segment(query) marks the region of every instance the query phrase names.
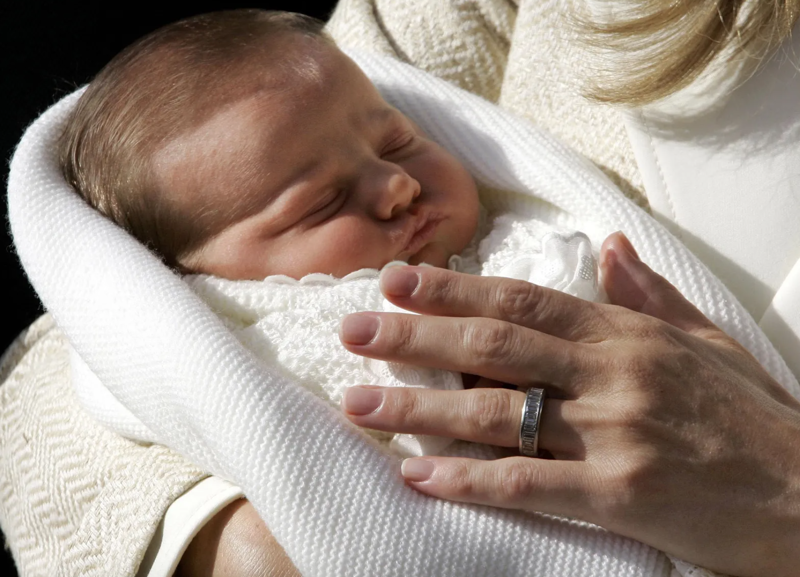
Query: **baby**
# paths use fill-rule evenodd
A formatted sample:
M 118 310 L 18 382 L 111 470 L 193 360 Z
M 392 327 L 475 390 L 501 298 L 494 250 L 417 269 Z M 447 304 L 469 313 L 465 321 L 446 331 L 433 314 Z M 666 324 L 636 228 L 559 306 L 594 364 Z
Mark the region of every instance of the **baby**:
M 446 372 L 388 365 L 346 353 L 336 337 L 340 317 L 350 312 L 380 308 L 383 304 L 374 273 L 394 260 L 444 267 L 471 242 L 478 226 L 479 196 L 471 175 L 452 155 L 427 137 L 410 119 L 386 102 L 360 68 L 331 42 L 316 19 L 287 13 L 242 10 L 201 15 L 160 29 L 127 48 L 101 71 L 82 96 L 61 138 L 61 163 L 66 178 L 89 203 L 159 254 L 166 263 L 187 276 L 186 281 L 222 318 L 240 341 L 267 363 L 337 406 L 346 385 L 362 383 L 460 388 L 460 377 Z M 548 245 L 578 258 L 563 275 L 552 266 L 539 269 L 583 287 L 596 281 L 590 243 L 582 236 Z M 444 442 L 373 433 L 403 455 L 439 452 Z M 498 256 L 484 273 L 516 277 L 519 267 L 531 269 L 527 260 L 508 263 Z M 268 280 L 278 274 L 303 282 L 273 284 L 230 282 Z M 495 246 L 505 243 L 519 223 L 508 222 L 505 237 L 494 229 Z M 352 272 L 372 269 L 372 276 L 353 278 Z
M 322 22 L 298 14 L 241 10 L 202 15 L 164 27 L 125 49 L 98 74 L 80 100 L 61 141 L 61 161 L 66 178 L 89 203 L 161 255 L 165 262 L 183 272 L 207 273 L 230 279 L 261 279 L 277 273 L 297 278 L 316 272 L 340 277 L 361 268 L 380 268 L 394 260 L 444 266 L 450 256 L 460 252 L 475 234 L 479 210 L 477 191 L 471 176 L 449 153 L 428 138 L 413 122 L 383 99 L 363 72 L 325 36 Z

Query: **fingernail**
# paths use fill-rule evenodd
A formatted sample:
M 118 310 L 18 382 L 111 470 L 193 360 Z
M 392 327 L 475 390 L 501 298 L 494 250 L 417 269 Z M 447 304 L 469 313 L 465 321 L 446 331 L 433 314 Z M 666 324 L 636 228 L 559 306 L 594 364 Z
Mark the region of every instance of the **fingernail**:
M 414 458 L 404 460 L 401 466 L 401 473 L 406 480 L 414 482 L 420 482 L 428 480 L 431 476 L 434 470 L 434 464 L 429 460 Z
M 405 297 L 411 296 L 416 290 L 420 282 L 419 274 L 405 266 L 393 266 L 384 269 L 381 274 L 380 279 L 381 290 L 386 296 Z
M 375 412 L 383 402 L 383 392 L 379 389 L 365 388 L 356 386 L 347 388 L 344 393 L 342 401 L 342 407 L 345 412 L 352 415 L 361 416 Z
M 341 324 L 340 331 L 340 338 L 344 343 L 354 345 L 364 345 L 368 344 L 374 339 L 378 332 L 380 327 L 380 318 L 376 316 L 367 314 L 352 314 L 344 317 Z
M 617 234 L 620 247 L 626 254 L 626 256 L 638 261 L 640 258 L 637 252 L 630 241 L 625 234 L 620 231 Z

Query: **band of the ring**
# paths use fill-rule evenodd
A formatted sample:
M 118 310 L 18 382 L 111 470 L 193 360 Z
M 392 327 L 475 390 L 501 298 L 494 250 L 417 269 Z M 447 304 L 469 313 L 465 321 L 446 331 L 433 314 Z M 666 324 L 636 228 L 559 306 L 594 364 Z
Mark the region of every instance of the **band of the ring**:
M 525 401 L 522 411 L 522 419 L 520 428 L 519 443 L 519 451 L 523 456 L 534 457 L 538 457 L 538 445 L 540 425 L 545 395 L 544 389 L 534 388 L 530 388 L 527 392 Z

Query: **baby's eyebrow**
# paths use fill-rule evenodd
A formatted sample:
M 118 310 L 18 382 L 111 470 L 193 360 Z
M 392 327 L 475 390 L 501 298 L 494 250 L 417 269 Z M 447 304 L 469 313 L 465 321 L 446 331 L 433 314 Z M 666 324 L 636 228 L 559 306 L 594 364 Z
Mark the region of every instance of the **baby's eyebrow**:
M 251 181 L 247 194 L 232 195 L 225 211 L 225 222 L 229 224 L 262 212 L 272 205 L 279 201 L 286 191 L 294 186 L 303 176 L 313 170 L 314 161 L 307 159 L 300 165 L 294 167 L 277 181 L 270 179 L 271 173 L 267 174 L 267 178 Z
M 247 214 L 262 210 L 282 197 L 286 191 L 300 184 L 318 184 L 326 179 L 332 167 L 320 165 L 318 158 L 306 157 L 289 169 L 280 182 L 272 182 L 270 186 L 272 190 L 267 193 L 248 195 L 249 198 L 239 198 L 231 208 L 238 214 Z M 387 104 L 376 106 L 366 111 L 361 118 L 369 124 L 380 129 L 393 125 L 403 116 L 402 112 Z
M 386 121 L 390 119 L 400 112 L 396 109 L 389 106 L 380 106 L 382 107 L 377 107 L 370 111 L 369 115 L 373 120 L 378 121 Z
M 403 116 L 401 112 L 388 104 L 386 105 L 374 108 L 367 113 L 366 117 L 368 122 L 380 126 L 388 125 L 397 120 L 398 118 Z

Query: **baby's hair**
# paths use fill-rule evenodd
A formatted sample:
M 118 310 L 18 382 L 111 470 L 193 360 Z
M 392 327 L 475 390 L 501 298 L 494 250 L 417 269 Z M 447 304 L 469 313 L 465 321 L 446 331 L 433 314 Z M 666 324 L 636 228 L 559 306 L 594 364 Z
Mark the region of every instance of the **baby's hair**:
M 273 40 L 289 32 L 331 43 L 319 20 L 299 14 L 257 10 L 233 10 L 198 15 L 160 28 L 127 47 L 107 64 L 90 83 L 71 114 L 59 142 L 59 160 L 65 178 L 89 204 L 159 254 L 167 265 L 179 268 L 181 258 L 191 254 L 206 239 L 217 232 L 225 219 L 206 207 L 198 207 L 188 215 L 162 190 L 154 172 L 153 157 L 159 148 L 200 121 L 217 99 L 229 95 L 232 80 L 251 72 L 255 56 L 266 56 L 262 60 L 282 68 L 290 67 L 293 74 L 314 75 L 314 63 L 300 58 L 291 59 L 278 51 Z

